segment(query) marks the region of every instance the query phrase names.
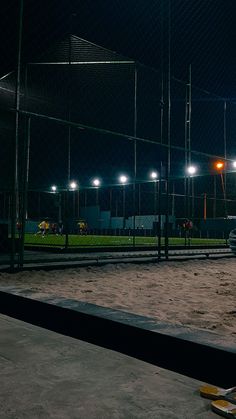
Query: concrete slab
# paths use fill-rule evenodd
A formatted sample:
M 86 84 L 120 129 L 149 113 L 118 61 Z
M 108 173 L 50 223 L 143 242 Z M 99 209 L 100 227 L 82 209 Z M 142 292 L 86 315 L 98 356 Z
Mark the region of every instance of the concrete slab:
M 210 409 L 210 401 L 201 398 L 198 393 L 200 382 L 176 373 L 155 366 L 119 353 L 46 330 L 0 314 L 0 366 L 1 376 L 0 399 L 0 419 L 7 419 L 60 419 L 76 418 L 87 419 L 111 419 L 148 418 L 163 419 L 167 418 L 184 419 L 212 419 L 216 417 Z
M 224 342 L 221 336 L 211 332 L 198 330 L 162 322 L 142 316 L 79 301 L 51 295 L 47 297 L 41 297 L 36 299 L 30 290 L 18 290 L 11 286 L 8 290 L 0 288 L 0 309 L 1 313 L 43 328 L 116 351 L 163 368 L 226 388 L 234 386 L 235 374 L 236 346 L 232 342 Z

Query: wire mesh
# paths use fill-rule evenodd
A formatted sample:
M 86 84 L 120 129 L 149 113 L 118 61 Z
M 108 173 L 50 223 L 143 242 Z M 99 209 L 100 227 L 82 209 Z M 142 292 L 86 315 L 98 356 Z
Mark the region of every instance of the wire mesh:
M 233 163 L 236 105 L 233 101 L 212 93 L 198 86 L 199 78 L 195 73 L 194 65 L 186 64 L 184 73 L 178 69 L 178 57 L 174 50 L 171 63 L 173 67 L 166 72 L 168 61 L 165 50 L 161 50 L 160 64 L 154 68 L 73 35 L 67 35 L 37 57 L 23 62 L 21 66 L 19 93 L 20 109 L 15 113 L 17 71 L 12 71 L 0 79 L 0 126 L 4 157 L 3 163 L 0 167 L 0 217 L 2 226 L 3 247 L 9 252 L 11 236 L 15 234 L 21 245 L 14 250 L 22 265 L 25 250 L 32 248 L 88 249 L 147 248 L 157 249 L 161 258 L 163 249 L 167 258 L 169 247 L 227 246 L 229 231 L 234 228 L 235 200 L 235 168 Z M 18 171 L 17 188 L 11 187 L 14 177 L 15 129 L 15 115 L 19 118 L 17 167 Z M 172 10 L 172 37 L 180 24 L 175 4 Z M 216 159 L 223 165 L 219 171 L 215 166 Z M 165 28 L 166 22 L 157 29 L 160 35 Z M 16 231 L 10 229 L 11 223 L 16 223 Z M 174 71 L 184 79 L 174 77 Z M 15 203 L 15 214 L 11 211 Z M 191 165 L 193 172 L 187 172 Z M 196 6 L 193 15 L 197 13 Z

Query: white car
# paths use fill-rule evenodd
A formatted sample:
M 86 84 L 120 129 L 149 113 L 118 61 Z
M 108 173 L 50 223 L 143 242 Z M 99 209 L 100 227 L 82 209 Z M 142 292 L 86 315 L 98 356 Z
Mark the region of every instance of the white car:
M 235 229 L 231 231 L 229 235 L 229 246 L 233 253 L 234 252 L 236 255 L 236 229 Z

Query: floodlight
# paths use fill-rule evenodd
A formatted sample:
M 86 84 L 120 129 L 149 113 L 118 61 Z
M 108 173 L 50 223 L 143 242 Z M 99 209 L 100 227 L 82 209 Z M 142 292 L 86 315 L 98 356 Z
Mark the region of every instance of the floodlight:
M 154 180 L 156 180 L 158 177 L 158 173 L 156 171 L 152 171 L 150 174 L 150 178 Z
M 119 182 L 123 184 L 126 184 L 128 180 L 127 176 L 125 175 L 121 175 L 119 178 Z
M 218 170 L 223 170 L 224 168 L 224 163 L 221 161 L 217 161 L 215 164 L 215 168 Z
M 70 186 L 71 189 L 75 190 L 77 187 L 77 183 L 74 181 L 72 181 L 69 186 Z
M 51 188 L 51 189 L 54 193 L 55 191 L 56 193 L 57 187 L 56 185 L 52 185 Z
M 194 175 L 197 171 L 197 168 L 194 166 L 189 166 L 187 169 L 187 173 L 190 175 Z
M 97 187 L 99 187 L 101 183 L 101 181 L 100 180 L 96 178 L 97 179 L 93 179 L 92 184 Z

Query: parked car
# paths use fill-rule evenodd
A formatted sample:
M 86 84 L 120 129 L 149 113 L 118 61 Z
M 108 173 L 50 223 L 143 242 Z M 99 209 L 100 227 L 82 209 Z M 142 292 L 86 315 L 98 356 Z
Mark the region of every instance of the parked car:
M 236 229 L 235 229 L 231 231 L 229 235 L 229 246 L 233 253 L 234 252 L 236 255 Z

